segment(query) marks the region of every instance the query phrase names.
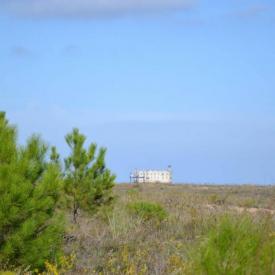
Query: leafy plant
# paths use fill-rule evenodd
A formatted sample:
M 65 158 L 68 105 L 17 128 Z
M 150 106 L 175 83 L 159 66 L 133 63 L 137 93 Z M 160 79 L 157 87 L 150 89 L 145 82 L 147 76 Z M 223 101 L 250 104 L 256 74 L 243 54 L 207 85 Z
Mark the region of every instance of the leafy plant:
M 146 221 L 153 220 L 160 222 L 164 220 L 168 215 L 165 209 L 160 205 L 156 203 L 140 201 L 138 202 L 136 202 L 128 204 L 128 207 L 131 213 L 138 216 L 144 220 Z

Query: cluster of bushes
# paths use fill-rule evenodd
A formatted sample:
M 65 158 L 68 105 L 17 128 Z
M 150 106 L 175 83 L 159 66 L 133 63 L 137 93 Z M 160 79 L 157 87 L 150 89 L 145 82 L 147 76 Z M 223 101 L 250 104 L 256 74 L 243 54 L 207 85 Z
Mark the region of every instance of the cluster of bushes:
M 94 212 L 99 206 L 107 204 L 113 199 L 111 191 L 114 184 L 115 176 L 105 167 L 105 157 L 106 151 L 103 147 L 98 150 L 96 144 L 91 144 L 87 150 L 84 148 L 85 136 L 76 129 L 66 136 L 66 141 L 70 149 L 70 154 L 65 160 L 63 165 L 55 147 L 51 148 L 51 153 L 48 147 L 39 136 L 32 136 L 24 146 L 18 145 L 16 128 L 10 125 L 4 113 L 0 113 L 0 270 L 20 267 L 32 270 L 36 269 L 40 270 L 44 268 L 46 262 L 57 262 L 62 253 L 62 246 L 64 234 L 64 221 L 63 217 L 64 205 L 68 206 L 71 211 L 74 223 L 76 222 L 80 209 Z M 61 200 L 65 199 L 67 203 L 61 204 Z
M 275 246 L 274 223 L 271 216 L 254 216 L 249 214 L 225 213 L 215 213 L 204 217 L 202 224 L 197 223 L 196 219 L 201 221 L 200 217 L 194 217 L 191 222 L 197 225 L 192 228 L 183 227 L 176 229 L 172 220 L 172 213 L 168 214 L 161 204 L 144 201 L 137 201 L 126 204 L 125 210 L 122 203 L 116 211 L 110 222 L 109 228 L 112 228 L 112 238 L 105 234 L 97 239 L 97 252 L 102 256 L 93 258 L 93 262 L 88 265 L 95 274 L 203 274 L 216 275 L 239 274 L 264 275 L 275 274 Z M 193 230 L 196 234 L 190 234 L 187 230 Z M 174 233 L 178 230 L 181 235 Z M 178 224 L 183 225 L 179 220 Z M 123 211 L 122 216 L 119 215 Z
M 116 248 L 114 253 L 106 253 L 108 256 L 100 270 L 105 274 L 186 274 L 233 275 L 237 274 L 266 275 L 275 274 L 275 245 L 274 224 L 271 217 L 263 217 L 256 220 L 253 216 L 246 214 L 223 214 L 207 217 L 208 226 L 201 228 L 201 234 L 192 240 L 179 239 L 179 240 L 170 239 L 166 239 L 164 234 L 169 234 L 167 231 L 160 233 L 165 227 L 169 226 L 169 217 L 168 222 L 158 233 L 154 233 L 144 227 L 145 233 L 139 229 L 137 234 L 148 234 L 148 236 L 143 235 L 138 237 L 138 241 L 128 236 L 129 240 Z M 150 206 L 148 212 L 142 203 L 137 202 L 130 205 L 134 205 L 130 213 L 134 214 L 137 218 L 141 218 L 145 221 L 158 221 L 159 217 L 163 220 L 162 214 L 158 214 L 159 210 L 154 211 Z M 156 234 L 164 239 L 158 241 L 152 234 Z M 133 230 L 128 233 L 136 233 Z M 156 271 L 159 267 L 160 271 Z

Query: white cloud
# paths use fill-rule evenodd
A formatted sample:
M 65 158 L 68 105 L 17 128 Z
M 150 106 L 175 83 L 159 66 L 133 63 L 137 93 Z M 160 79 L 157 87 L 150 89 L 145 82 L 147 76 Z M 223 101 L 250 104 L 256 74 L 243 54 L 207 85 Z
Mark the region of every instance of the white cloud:
M 157 12 L 187 9 L 193 6 L 198 0 L 0 0 L 0 9 L 15 15 L 35 17 L 53 17 L 76 18 L 94 18 L 101 17 L 118 16 L 139 13 Z

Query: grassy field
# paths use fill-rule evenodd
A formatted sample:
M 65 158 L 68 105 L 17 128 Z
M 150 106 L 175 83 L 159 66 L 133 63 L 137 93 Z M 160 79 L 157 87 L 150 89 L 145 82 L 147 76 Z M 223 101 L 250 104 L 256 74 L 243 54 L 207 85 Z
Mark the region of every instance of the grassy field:
M 92 217 L 82 213 L 79 224 L 68 228 L 68 233 L 65 250 L 67 255 L 71 255 L 69 267 L 65 273 L 78 274 L 221 274 L 275 274 L 274 256 L 275 250 L 274 230 L 275 226 L 275 186 L 221 186 L 199 185 L 138 185 L 120 184 L 115 187 L 115 201 L 113 207 L 104 208 L 99 213 Z

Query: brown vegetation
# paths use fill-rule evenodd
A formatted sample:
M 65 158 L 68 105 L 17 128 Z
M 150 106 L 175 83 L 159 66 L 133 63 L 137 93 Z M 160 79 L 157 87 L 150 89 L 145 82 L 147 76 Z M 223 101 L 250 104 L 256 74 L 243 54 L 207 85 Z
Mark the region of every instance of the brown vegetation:
M 218 222 L 219 218 L 227 214 L 237 218 L 248 214 L 254 224 L 263 224 L 267 223 L 271 226 L 266 228 L 262 235 L 266 234 L 274 239 L 275 186 L 221 186 L 199 185 L 136 185 L 122 184 L 115 187 L 116 200 L 112 209 L 104 208 L 95 216 L 91 217 L 82 213 L 78 224 L 68 229 L 68 235 L 72 237 L 67 240 L 65 249 L 67 253 L 76 255 L 74 266 L 68 273 L 75 274 L 180 274 L 192 273 L 192 251 L 206 234 Z M 152 202 L 162 207 L 168 214 L 168 218 L 158 223 L 154 219 L 150 220 L 131 214 L 128 205 L 140 201 Z M 250 274 L 254 274 L 252 270 Z M 269 274 L 265 272 L 261 274 Z

